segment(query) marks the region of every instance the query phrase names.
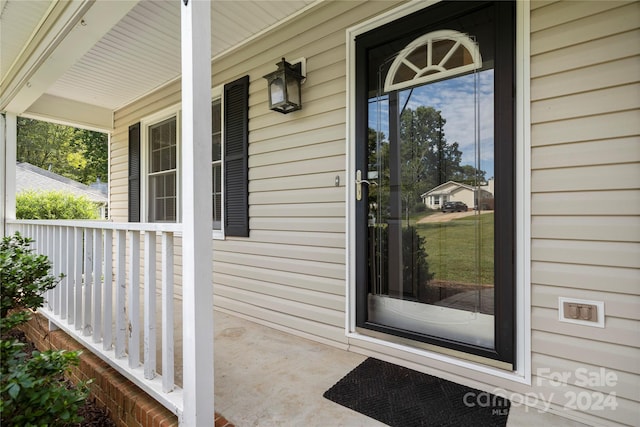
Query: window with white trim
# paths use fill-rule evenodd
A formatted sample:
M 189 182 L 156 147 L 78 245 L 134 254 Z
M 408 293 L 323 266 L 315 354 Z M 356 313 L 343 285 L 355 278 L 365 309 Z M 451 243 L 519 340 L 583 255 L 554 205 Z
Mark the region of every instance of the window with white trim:
M 248 99 L 249 77 L 245 76 L 212 91 L 212 132 L 211 136 L 212 152 L 212 196 L 213 209 L 212 222 L 213 236 L 219 238 L 226 236 L 249 237 L 248 196 Z M 180 113 L 178 107 L 172 107 L 129 126 L 129 137 L 128 216 L 130 222 L 180 222 Z
M 178 144 L 180 128 L 177 119 L 179 111 L 170 117 L 156 121 L 146 126 L 146 154 L 147 162 L 145 170 L 147 177 L 145 191 L 147 202 L 146 216 L 149 222 L 175 222 L 179 219 L 177 214 L 179 189 L 178 184 Z M 211 137 L 212 151 L 212 202 L 213 210 L 212 227 L 214 231 L 221 231 L 223 214 L 223 188 L 222 184 L 223 168 L 222 108 L 221 96 L 221 90 L 217 89 L 213 91 L 214 98 L 212 102 L 212 133 Z
M 148 178 L 147 182 L 148 218 L 149 222 L 177 222 L 177 173 L 178 169 L 177 160 L 177 124 L 176 115 L 160 122 L 147 126 L 148 146 Z
M 180 129 L 177 123 L 178 112 L 174 116 L 149 125 L 146 132 L 148 165 L 146 169 L 148 178 L 146 182 L 147 206 L 147 217 L 149 222 L 176 222 L 179 190 L 177 185 L 178 181 L 178 146 L 177 142 Z M 212 204 L 213 208 L 212 229 L 218 231 L 222 231 L 223 207 L 223 188 L 222 184 L 223 170 L 222 106 L 221 97 L 221 90 L 217 88 L 214 92 L 214 98 L 212 102 Z

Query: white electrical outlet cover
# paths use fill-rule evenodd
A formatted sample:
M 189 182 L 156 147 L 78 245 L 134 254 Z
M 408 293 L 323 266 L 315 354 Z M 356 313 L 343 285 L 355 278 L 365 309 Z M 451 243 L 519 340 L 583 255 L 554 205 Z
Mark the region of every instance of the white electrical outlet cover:
M 562 322 L 577 324 L 587 326 L 604 328 L 605 326 L 604 301 L 595 301 L 563 297 L 559 297 L 558 302 L 559 321 Z M 597 321 L 589 321 L 577 319 L 565 318 L 564 309 L 564 302 L 571 303 L 595 305 L 597 308 Z

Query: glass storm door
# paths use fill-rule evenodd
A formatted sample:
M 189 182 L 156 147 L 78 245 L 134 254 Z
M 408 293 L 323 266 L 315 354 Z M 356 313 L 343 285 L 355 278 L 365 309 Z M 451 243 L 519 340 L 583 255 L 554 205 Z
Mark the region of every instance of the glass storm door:
M 497 121 L 512 108 L 512 94 L 506 97 L 498 77 L 511 67 L 511 56 L 499 57 L 500 7 L 491 3 L 470 7 L 464 13 L 444 2 L 430 17 L 454 13 L 456 18 L 432 26 L 420 24 L 412 33 L 405 29 L 421 19 L 404 18 L 403 23 L 386 27 L 377 37 L 357 39 L 357 65 L 368 77 L 366 83 L 359 86 L 361 117 L 356 176 L 358 259 L 357 327 L 418 343 L 432 344 L 513 363 L 513 269 L 510 258 L 505 262 L 500 257 L 507 247 L 512 247 L 513 206 L 513 133 L 511 124 Z

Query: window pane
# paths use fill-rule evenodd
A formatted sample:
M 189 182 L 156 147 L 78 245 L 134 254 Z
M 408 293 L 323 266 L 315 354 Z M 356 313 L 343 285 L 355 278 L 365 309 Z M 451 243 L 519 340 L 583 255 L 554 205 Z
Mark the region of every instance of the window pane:
M 149 221 L 154 222 L 176 221 L 176 176 L 174 171 L 169 173 L 149 176 Z
M 212 173 L 213 183 L 212 188 L 215 193 L 219 193 L 222 191 L 221 178 L 222 165 L 221 163 L 217 163 L 212 166 Z
M 150 155 L 149 176 L 149 210 L 148 221 L 165 221 L 176 221 L 176 202 L 177 198 L 176 175 L 177 160 L 176 131 L 176 118 L 172 117 L 159 123 L 149 126 L 149 151 Z
M 176 169 L 177 165 L 177 159 L 176 150 L 177 148 L 174 141 L 174 143 L 171 147 L 167 149 L 169 152 L 169 156 L 168 154 L 169 160 L 169 169 Z
M 217 135 L 213 135 L 212 138 L 212 159 L 213 161 L 217 161 L 221 160 L 221 147 L 222 149 L 221 140 L 221 135 L 219 134 Z
M 150 172 L 156 172 L 161 171 L 161 152 L 158 150 L 153 150 L 151 154 L 151 161 Z
M 161 150 L 161 170 L 165 171 L 166 170 L 172 169 L 171 166 L 171 152 L 170 148 L 164 146 Z
M 164 219 L 165 203 L 165 199 L 158 199 L 155 201 L 156 209 L 156 216 L 155 220 L 157 221 L 161 221 Z
M 165 176 L 164 185 L 165 185 L 164 194 L 169 197 L 175 197 L 176 195 L 176 179 L 175 173 L 170 173 L 172 174 L 168 174 Z
M 212 196 L 213 208 L 213 224 L 214 229 L 221 229 L 222 211 L 222 194 L 221 175 L 222 167 L 221 163 L 217 163 L 212 165 L 212 186 L 213 192 Z
M 176 220 L 176 199 L 174 198 L 167 198 L 166 201 L 166 207 L 164 221 L 175 222 Z
M 222 135 L 221 128 L 221 104 L 220 99 L 212 102 L 212 160 L 214 161 L 221 160 L 221 154 L 222 150 L 221 139 Z
M 441 62 L 453 47 L 455 45 L 455 41 L 451 40 L 439 40 L 433 42 L 432 47 L 432 64 L 440 64 Z
M 476 74 L 465 75 L 396 92 L 393 104 L 391 96 L 370 100 L 370 127 L 377 138 L 370 143 L 369 173 L 381 178 L 376 186 L 369 189 L 370 217 L 370 243 L 376 252 L 370 264 L 369 320 L 394 327 L 490 348 L 494 346 L 494 275 L 493 212 L 481 210 L 474 201 L 482 190 L 487 197 L 494 197 L 482 187 L 493 174 L 493 69 Z M 427 196 L 437 199 L 440 203 L 425 207 Z M 389 123 L 395 123 L 398 132 L 391 133 Z
M 222 111 L 220 98 L 212 102 L 212 183 L 213 223 L 213 229 L 220 230 L 222 222 L 222 136 Z
M 401 64 L 394 78 L 394 83 L 400 83 L 406 81 L 411 80 L 415 77 L 416 73 L 413 69 L 408 66 L 404 64 Z
M 421 69 L 426 67 L 428 65 L 427 58 L 428 58 L 427 53 L 427 45 L 421 46 L 417 48 L 407 56 L 407 60 L 416 66 Z
M 162 122 L 149 126 L 149 146 L 151 154 L 151 159 L 150 172 L 157 172 L 162 170 L 175 169 L 176 165 L 175 159 L 176 157 L 176 119 L 173 117 Z
M 445 64 L 445 68 L 449 69 L 454 68 L 473 63 L 471 56 L 468 50 L 461 46 L 457 46 L 459 47 L 455 50 L 453 54 Z
M 165 183 L 165 177 L 161 175 L 153 177 L 155 182 L 156 182 L 156 195 L 159 197 L 164 197 L 166 192 Z
M 213 196 L 213 228 L 217 230 L 221 229 L 222 206 L 221 199 L 221 193 Z

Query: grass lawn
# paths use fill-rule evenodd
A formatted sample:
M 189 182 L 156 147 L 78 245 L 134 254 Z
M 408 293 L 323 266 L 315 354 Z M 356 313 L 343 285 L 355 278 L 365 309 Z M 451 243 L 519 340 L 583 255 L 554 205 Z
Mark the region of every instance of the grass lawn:
M 494 283 L 494 214 L 492 212 L 479 215 L 469 216 L 447 222 L 416 224 L 419 235 L 425 237 L 426 241 L 427 260 L 430 272 L 434 273 L 434 280 L 461 283 L 490 285 Z

